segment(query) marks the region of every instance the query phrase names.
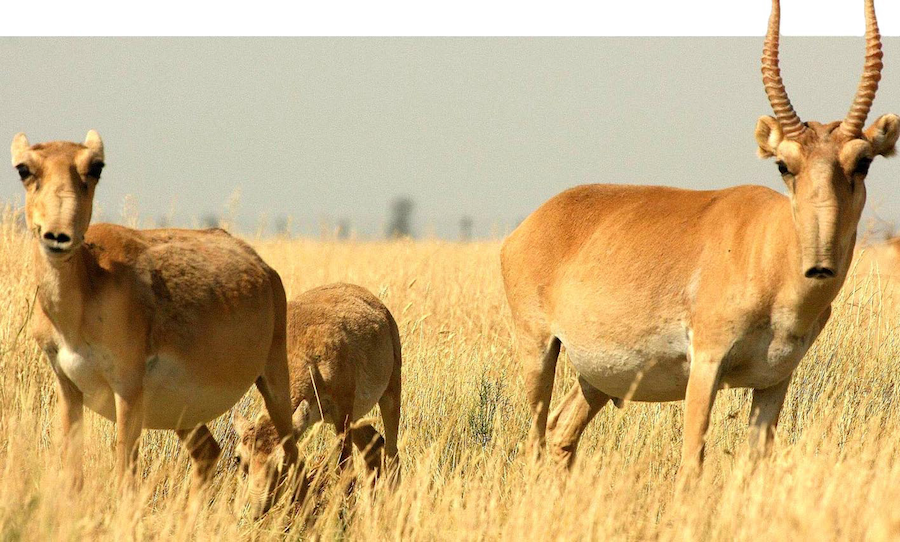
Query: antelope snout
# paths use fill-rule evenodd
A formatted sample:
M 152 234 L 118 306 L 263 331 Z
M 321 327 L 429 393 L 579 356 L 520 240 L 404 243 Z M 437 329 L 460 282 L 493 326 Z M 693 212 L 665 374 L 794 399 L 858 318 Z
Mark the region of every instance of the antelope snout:
M 255 521 L 260 520 L 269 510 L 273 504 L 271 499 L 265 499 L 260 502 L 255 502 L 251 504 L 250 511 L 251 518 Z
M 251 517 L 256 521 L 266 514 L 280 497 L 281 491 L 277 478 L 268 475 L 263 483 L 258 480 L 250 480 L 250 484 L 247 495 Z
M 51 254 L 65 254 L 73 248 L 73 239 L 71 234 L 61 231 L 51 231 L 49 230 L 42 233 L 41 238 L 41 242 L 44 248 Z
M 830 279 L 834 278 L 836 274 L 833 268 L 828 266 L 814 266 L 807 269 L 805 273 L 806 278 L 821 280 Z
M 820 280 L 827 280 L 835 278 L 837 274 L 837 270 L 834 258 L 832 257 L 834 242 L 826 243 L 822 242 L 818 247 L 805 251 L 804 256 L 801 261 L 801 267 L 804 271 L 804 275 L 807 279 Z

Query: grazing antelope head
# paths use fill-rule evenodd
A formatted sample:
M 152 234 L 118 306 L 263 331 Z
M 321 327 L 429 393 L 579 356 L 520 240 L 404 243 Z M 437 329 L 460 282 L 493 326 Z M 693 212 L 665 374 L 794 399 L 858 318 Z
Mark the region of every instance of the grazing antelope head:
M 764 86 L 776 117 L 762 116 L 758 121 L 755 134 L 761 158 L 774 157 L 789 192 L 795 225 L 800 243 L 802 270 L 807 278 L 821 280 L 845 276 L 855 241 L 856 230 L 866 197 L 865 178 L 874 156 L 892 154 L 900 131 L 900 118 L 893 114 L 882 115 L 867 130 L 863 127 L 876 93 L 883 65 L 880 36 L 872 0 L 866 0 L 866 53 L 864 71 L 855 97 L 847 117 L 842 121 L 825 124 L 801 121 L 791 104 L 780 75 L 778 55 L 780 14 L 779 0 L 774 0 L 762 59 Z
M 235 454 L 235 458 L 242 472 L 248 479 L 248 499 L 253 517 L 258 518 L 265 514 L 286 490 L 285 476 L 281 469 L 285 464 L 283 446 L 274 425 L 269 417 L 263 413 L 258 414 L 255 422 L 251 422 L 239 413 L 236 412 L 233 418 L 233 425 L 238 438 Z
M 26 218 L 29 229 L 33 232 L 45 254 L 50 262 L 66 260 L 82 243 L 91 219 L 94 192 L 104 166 L 104 153 L 102 140 L 96 131 L 90 130 L 83 144 L 60 141 L 30 145 L 25 135 L 21 132 L 15 136 L 11 145 L 12 163 L 17 170 L 26 190 Z

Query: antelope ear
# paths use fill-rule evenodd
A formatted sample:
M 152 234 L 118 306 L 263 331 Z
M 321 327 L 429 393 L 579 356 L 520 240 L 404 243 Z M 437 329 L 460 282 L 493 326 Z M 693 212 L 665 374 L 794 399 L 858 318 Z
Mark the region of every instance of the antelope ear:
M 900 117 L 894 114 L 886 114 L 878 118 L 864 133 L 864 138 L 872 145 L 875 155 L 889 156 L 893 155 L 895 151 L 895 145 L 900 135 Z
M 23 153 L 27 151 L 30 145 L 25 134 L 20 132 L 14 136 L 11 146 L 12 166 L 18 166 L 24 159 Z
M 758 154 L 760 158 L 766 158 L 775 156 L 778 146 L 784 138 L 782 129 L 778 121 L 774 118 L 770 116 L 761 116 L 758 120 L 755 132 L 755 137 L 758 144 Z
M 245 432 L 250 428 L 251 422 L 238 411 L 234 411 L 232 418 L 232 424 L 235 431 L 240 439 Z
M 102 140 L 97 132 L 93 129 L 88 131 L 83 145 L 92 151 L 100 160 L 104 160 L 104 149 Z

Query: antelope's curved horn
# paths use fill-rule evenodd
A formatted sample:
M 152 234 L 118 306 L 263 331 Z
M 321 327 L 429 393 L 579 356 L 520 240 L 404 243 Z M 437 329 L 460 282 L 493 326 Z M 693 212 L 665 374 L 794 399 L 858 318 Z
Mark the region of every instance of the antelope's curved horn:
M 766 39 L 765 38 L 762 60 L 762 72 L 765 91 L 786 139 L 795 139 L 803 133 L 806 129 L 792 106 L 786 91 L 780 72 L 778 55 L 779 49 L 780 5 L 779 0 L 773 0 Z
M 877 91 L 883 66 L 882 59 L 883 55 L 881 40 L 874 7 L 874 0 L 865 0 L 866 34 L 866 52 L 864 68 L 855 99 L 846 118 L 842 121 L 841 130 L 845 135 L 856 138 L 861 135 L 863 127 Z

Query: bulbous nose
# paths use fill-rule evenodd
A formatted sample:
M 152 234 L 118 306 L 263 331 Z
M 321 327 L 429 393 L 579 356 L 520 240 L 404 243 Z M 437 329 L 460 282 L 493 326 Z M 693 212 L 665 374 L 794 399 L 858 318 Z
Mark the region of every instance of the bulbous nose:
M 816 266 L 808 269 L 805 273 L 806 278 L 817 279 L 821 280 L 826 279 L 830 279 L 835 277 L 835 272 L 833 268 L 827 267 L 822 267 Z
M 70 249 L 72 245 L 72 238 L 68 233 L 48 231 L 43 233 L 42 238 L 44 246 L 52 252 L 64 252 Z
M 253 520 L 258 520 L 262 518 L 271 508 L 273 503 L 271 498 L 265 498 L 260 501 L 255 501 L 251 502 L 251 516 Z

